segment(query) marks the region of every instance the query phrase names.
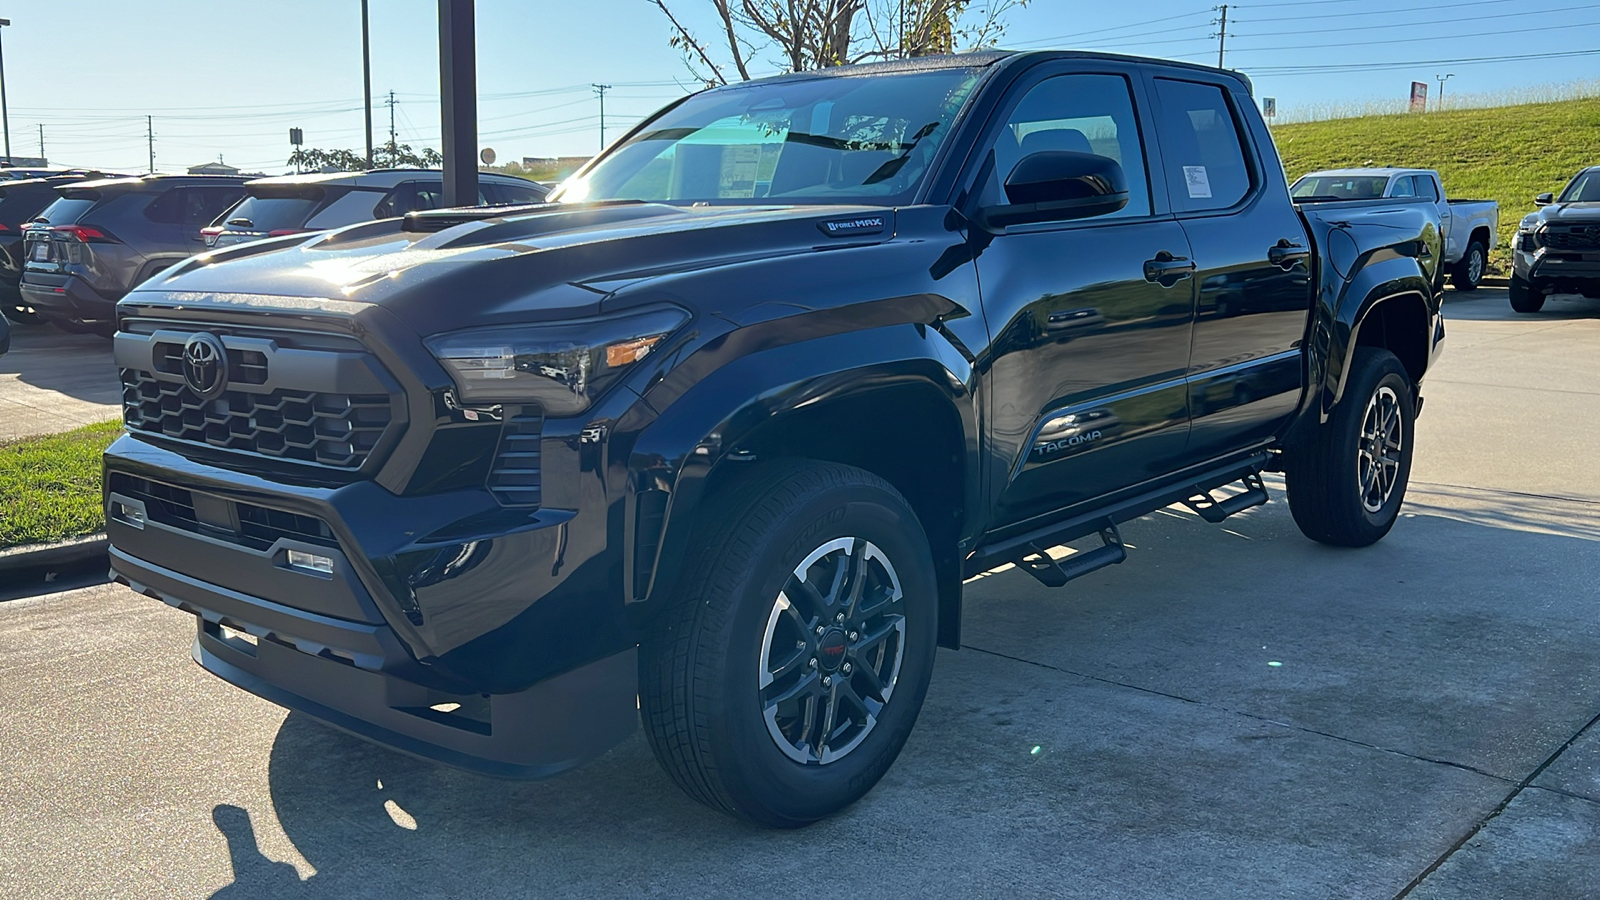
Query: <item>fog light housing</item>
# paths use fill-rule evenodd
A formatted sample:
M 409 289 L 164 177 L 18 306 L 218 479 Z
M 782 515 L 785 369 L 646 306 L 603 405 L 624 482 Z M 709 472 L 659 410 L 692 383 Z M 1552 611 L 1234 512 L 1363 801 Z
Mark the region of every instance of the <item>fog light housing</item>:
M 328 557 L 292 549 L 287 551 L 287 557 L 288 567 L 321 575 L 331 575 L 333 571 L 333 560 Z
M 112 519 L 137 529 L 144 529 L 146 518 L 143 510 L 120 501 L 112 501 Z

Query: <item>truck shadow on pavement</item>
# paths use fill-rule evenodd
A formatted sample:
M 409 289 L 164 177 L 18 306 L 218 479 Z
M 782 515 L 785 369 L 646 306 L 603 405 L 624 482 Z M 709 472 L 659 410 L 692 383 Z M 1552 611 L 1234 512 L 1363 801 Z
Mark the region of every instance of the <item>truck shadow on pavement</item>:
M 864 801 L 809 830 L 782 832 L 751 828 L 686 799 L 657 767 L 640 732 L 594 763 L 547 782 L 506 782 L 458 772 L 373 746 L 293 713 L 278 730 L 267 770 L 273 810 L 253 810 L 258 830 L 272 817 L 312 871 L 269 859 L 259 851 L 248 814 L 218 805 L 212 815 L 231 852 L 235 880 L 215 896 L 787 896 L 812 890 L 820 860 L 854 884 L 871 872 L 870 896 L 1392 896 L 1475 828 L 1510 828 L 1526 805 L 1501 806 L 1600 710 L 1600 680 L 1588 676 L 1600 639 L 1600 506 L 1419 484 L 1414 503 L 1386 541 L 1360 552 L 1325 548 L 1300 538 L 1281 499 L 1215 527 L 1166 509 L 1124 527 L 1135 559 L 1053 592 L 1012 571 L 969 583 L 964 650 L 941 651 L 927 705 L 902 758 Z M 1574 845 L 1549 858 L 1503 837 L 1487 896 L 1576 896 L 1566 889 L 1600 877 L 1600 804 L 1548 795 L 1572 806 Z

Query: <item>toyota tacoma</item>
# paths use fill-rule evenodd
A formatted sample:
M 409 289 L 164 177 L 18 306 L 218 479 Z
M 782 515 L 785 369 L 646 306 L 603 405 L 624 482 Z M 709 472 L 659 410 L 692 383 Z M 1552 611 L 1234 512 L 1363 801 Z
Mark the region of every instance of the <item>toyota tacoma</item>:
M 902 750 L 925 697 L 938 647 L 959 647 L 963 580 L 1007 564 L 1053 586 L 1126 559 L 1118 524 L 1177 502 L 1213 522 L 1268 500 L 1261 472 L 1282 471 L 1293 517 L 1312 540 L 1350 547 L 1375 543 L 1394 525 L 1411 467 L 1420 383 L 1441 346 L 1439 217 L 1433 203 L 1401 198 L 1295 205 L 1244 76 L 1202 66 L 1095 54 L 988 52 L 782 76 L 694 93 L 640 123 L 539 206 L 441 210 L 205 252 L 160 273 L 119 302 L 116 344 L 126 431 L 105 453 L 105 500 L 116 580 L 197 617 L 194 660 L 229 683 L 382 745 L 476 772 L 523 779 L 553 775 L 605 752 L 640 726 L 669 776 L 698 801 L 761 824 L 792 827 L 817 820 L 866 794 Z

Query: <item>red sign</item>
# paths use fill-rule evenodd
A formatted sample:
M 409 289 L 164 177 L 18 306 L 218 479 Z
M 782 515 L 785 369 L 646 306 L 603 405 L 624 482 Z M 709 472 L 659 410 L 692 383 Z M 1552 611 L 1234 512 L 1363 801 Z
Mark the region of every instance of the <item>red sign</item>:
M 1410 108 L 1412 112 L 1419 112 L 1426 111 L 1428 87 L 1427 83 L 1417 82 L 1412 82 L 1411 86 L 1410 101 Z

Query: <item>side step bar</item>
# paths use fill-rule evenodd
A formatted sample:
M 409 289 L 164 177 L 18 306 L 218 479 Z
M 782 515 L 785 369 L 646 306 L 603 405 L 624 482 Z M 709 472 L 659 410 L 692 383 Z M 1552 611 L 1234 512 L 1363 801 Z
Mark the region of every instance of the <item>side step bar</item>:
M 1057 561 L 1045 549 L 1032 544 L 1028 545 L 1029 553 L 1014 564 L 1048 587 L 1060 587 L 1070 581 L 1111 565 L 1121 564 L 1128 557 L 1117 526 L 1108 517 L 1099 532 L 1103 543 L 1101 547 L 1085 552 L 1076 553 Z
M 1212 494 L 1210 489 L 1195 484 L 1194 494 L 1180 502 L 1210 523 L 1216 524 L 1237 513 L 1269 502 L 1270 497 L 1263 483 L 1259 472 L 1251 472 L 1239 480 L 1246 487 L 1244 492 L 1218 500 Z

